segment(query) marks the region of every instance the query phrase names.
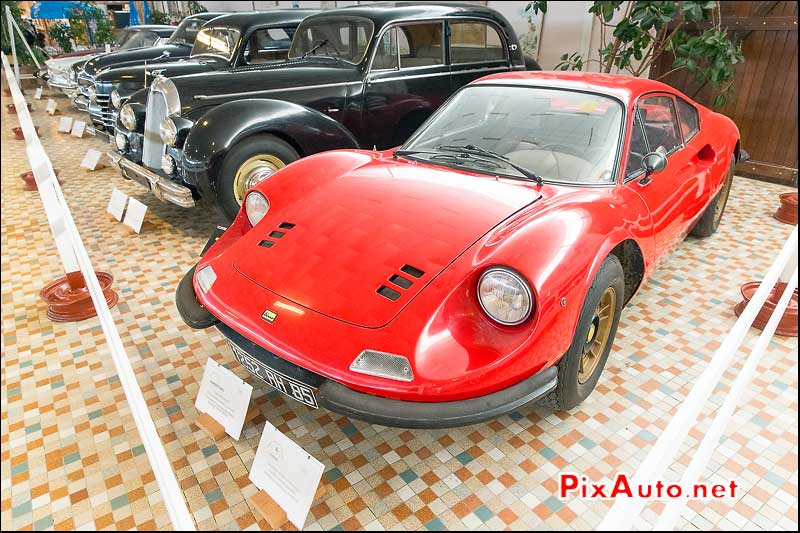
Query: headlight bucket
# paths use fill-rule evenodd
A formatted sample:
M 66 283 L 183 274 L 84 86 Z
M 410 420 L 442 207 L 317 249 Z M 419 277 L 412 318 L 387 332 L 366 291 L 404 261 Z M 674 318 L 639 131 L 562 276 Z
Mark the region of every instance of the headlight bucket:
M 119 115 L 121 124 L 127 129 L 131 131 L 136 131 L 138 124 L 136 113 L 133 108 L 130 104 L 125 104 L 120 110 Z
M 113 108 L 118 109 L 120 108 L 122 102 L 121 97 L 118 91 L 114 89 L 111 93 L 110 97 L 110 101 Z
M 268 212 L 270 207 L 270 203 L 264 195 L 257 191 L 252 191 L 247 196 L 245 200 L 245 213 L 252 227 L 255 227 L 264 217 Z
M 115 135 L 115 144 L 119 152 L 124 153 L 128 151 L 128 142 L 127 138 L 124 133 L 118 131 Z
M 487 269 L 481 276 L 477 285 L 477 295 L 479 303 L 484 312 L 494 321 L 504 326 L 515 326 L 523 323 L 530 317 L 534 306 L 533 294 L 529 284 L 520 274 L 507 267 L 497 266 Z
M 169 146 L 174 146 L 176 142 L 178 130 L 174 122 L 170 117 L 166 117 L 161 123 L 159 129 L 160 137 L 163 143 Z
M 165 153 L 162 157 L 162 162 L 161 167 L 163 172 L 169 176 L 174 176 L 177 166 L 175 161 L 171 155 Z

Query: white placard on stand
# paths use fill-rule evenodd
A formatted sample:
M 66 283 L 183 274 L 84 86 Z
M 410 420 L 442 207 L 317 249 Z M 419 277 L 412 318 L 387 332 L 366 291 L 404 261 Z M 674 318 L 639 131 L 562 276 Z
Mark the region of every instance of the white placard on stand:
M 42 96 L 42 91 L 43 91 L 42 87 L 38 87 L 35 92 L 34 97 L 35 100 L 41 100 Z
M 140 233 L 141 229 L 147 209 L 147 206 L 134 198 L 129 198 L 128 204 L 123 222 L 123 224 L 134 230 L 137 234 Z
M 46 111 L 49 115 L 54 115 L 57 109 L 57 103 L 54 99 L 50 98 L 49 98 L 47 102 Z
M 108 205 L 107 212 L 111 214 L 118 221 L 122 221 L 123 215 L 128 198 L 127 194 L 124 193 L 115 187 L 112 192 L 110 200 Z
M 69 133 L 72 129 L 73 121 L 74 121 L 73 117 L 64 116 L 59 119 L 58 133 Z
M 195 404 L 197 410 L 210 416 L 225 428 L 225 432 L 237 441 L 240 437 L 241 431 L 245 421 L 252 393 L 252 386 L 242 380 L 234 373 L 209 357 L 206 364 L 203 377 Z M 131 197 L 130 202 L 137 201 Z
M 88 149 L 80 165 L 80 168 L 85 168 L 92 171 L 97 169 L 99 164 L 100 158 L 102 157 L 102 153 L 100 151 L 93 149 Z
M 324 465 L 268 422 L 266 422 L 248 478 L 261 490 L 265 491 L 286 513 L 287 518 L 299 529 L 303 529 L 306 519 L 311 507 L 324 470 Z
M 86 126 L 86 122 L 79 120 L 74 120 L 73 127 L 71 132 L 71 136 L 78 138 L 82 138 L 85 132 Z

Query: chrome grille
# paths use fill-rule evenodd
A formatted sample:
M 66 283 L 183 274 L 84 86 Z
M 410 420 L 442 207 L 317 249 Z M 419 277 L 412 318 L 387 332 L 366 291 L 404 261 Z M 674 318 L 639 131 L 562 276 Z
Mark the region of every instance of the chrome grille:
M 142 160 L 143 164 L 153 169 L 160 169 L 163 156 L 165 152 L 165 146 L 161 140 L 159 130 L 160 124 L 168 116 L 166 97 L 160 92 L 154 91 L 152 85 L 148 95 L 146 110 L 143 145 Z
M 114 112 L 111 108 L 109 94 L 100 94 L 98 91 L 96 98 L 96 105 L 90 106 L 90 114 L 94 125 L 103 127 L 109 130 L 113 130 L 114 126 Z

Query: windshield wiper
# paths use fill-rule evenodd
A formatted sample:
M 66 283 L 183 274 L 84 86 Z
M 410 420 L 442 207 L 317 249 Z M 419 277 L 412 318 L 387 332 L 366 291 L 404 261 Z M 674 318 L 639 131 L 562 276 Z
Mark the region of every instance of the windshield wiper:
M 461 151 L 457 152 L 453 150 L 395 150 L 392 155 L 395 160 L 398 156 L 431 155 L 430 160 L 434 160 L 444 158 L 449 158 L 459 165 L 459 159 L 463 159 L 468 161 L 491 165 L 494 169 L 503 168 L 494 159 L 483 157 L 474 153 L 470 153 Z
M 308 55 L 312 54 L 318 50 L 320 48 L 328 43 L 328 39 L 323 39 L 315 44 L 312 48 L 305 52 L 301 57 L 301 59 L 305 59 Z
M 456 145 L 437 145 L 434 149 L 473 155 L 478 155 L 491 158 L 502 162 L 521 173 L 524 177 L 535 182 L 540 186 L 544 184 L 541 176 L 530 170 L 516 163 L 501 154 L 473 145 L 469 144 L 464 146 Z

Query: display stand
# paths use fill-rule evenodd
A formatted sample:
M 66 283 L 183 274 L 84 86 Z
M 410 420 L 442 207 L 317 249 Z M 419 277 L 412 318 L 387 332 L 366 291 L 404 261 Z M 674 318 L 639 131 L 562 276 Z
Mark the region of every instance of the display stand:
M 285 510 L 265 491 L 261 490 L 248 500 L 261 517 L 274 529 L 279 529 L 289 522 Z M 324 477 L 320 481 L 314 497 L 314 501 L 319 500 L 326 492 L 326 483 Z
M 195 422 L 198 427 L 204 431 L 215 441 L 222 439 L 226 435 L 225 428 L 211 416 L 205 413 L 198 411 L 199 415 Z M 256 406 L 251 405 L 245 417 L 245 424 L 256 418 L 260 412 Z

